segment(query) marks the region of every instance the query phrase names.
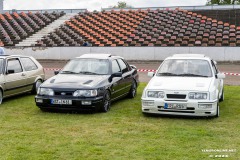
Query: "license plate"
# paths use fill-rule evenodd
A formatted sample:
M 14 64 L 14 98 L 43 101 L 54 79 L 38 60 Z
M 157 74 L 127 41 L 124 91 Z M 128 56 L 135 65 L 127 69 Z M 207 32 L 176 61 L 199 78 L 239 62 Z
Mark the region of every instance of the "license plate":
M 51 104 L 57 104 L 68 105 L 72 105 L 72 100 L 68 100 L 58 99 L 51 99 Z
M 186 104 L 182 104 L 170 103 L 169 103 L 165 103 L 164 108 L 167 109 L 186 109 L 186 107 L 187 109 Z

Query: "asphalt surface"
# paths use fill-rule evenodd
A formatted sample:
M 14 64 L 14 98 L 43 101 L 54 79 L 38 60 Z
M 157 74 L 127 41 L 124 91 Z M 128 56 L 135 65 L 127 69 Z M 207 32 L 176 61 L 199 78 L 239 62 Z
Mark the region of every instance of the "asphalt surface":
M 151 69 L 156 70 L 159 66 L 162 63 L 159 61 L 131 61 L 128 63 L 134 65 L 139 69 Z M 240 73 L 240 64 L 230 63 L 221 63 L 217 65 L 219 70 L 222 72 L 229 73 Z M 69 61 L 65 61 L 47 60 L 39 60 L 39 61 L 45 69 L 46 68 L 61 68 Z M 240 85 L 240 76 L 233 76 L 227 75 L 224 81 L 224 84 L 229 85 Z M 139 72 L 138 71 L 139 75 L 140 82 L 148 82 L 151 78 L 147 76 L 147 72 Z M 54 71 L 52 70 L 45 70 L 46 78 L 49 78 L 54 75 Z

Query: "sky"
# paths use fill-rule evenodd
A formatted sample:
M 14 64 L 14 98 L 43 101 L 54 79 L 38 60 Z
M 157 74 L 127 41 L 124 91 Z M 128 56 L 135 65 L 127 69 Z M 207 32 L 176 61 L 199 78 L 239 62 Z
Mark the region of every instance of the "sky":
M 51 9 L 87 9 L 90 11 L 97 10 L 101 10 L 101 8 L 109 8 L 107 7 L 112 6 L 117 5 L 118 1 L 123 1 L 132 6 L 135 8 L 146 7 L 158 7 L 179 6 L 192 6 L 205 5 L 207 0 L 4 0 L 4 10 L 10 10 L 15 9 L 20 10 Z

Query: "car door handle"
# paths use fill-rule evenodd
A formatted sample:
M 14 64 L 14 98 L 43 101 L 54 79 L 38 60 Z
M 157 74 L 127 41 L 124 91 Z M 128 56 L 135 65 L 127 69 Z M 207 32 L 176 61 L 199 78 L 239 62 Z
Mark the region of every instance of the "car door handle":
M 23 72 L 21 76 L 26 76 L 25 72 L 24 74 Z

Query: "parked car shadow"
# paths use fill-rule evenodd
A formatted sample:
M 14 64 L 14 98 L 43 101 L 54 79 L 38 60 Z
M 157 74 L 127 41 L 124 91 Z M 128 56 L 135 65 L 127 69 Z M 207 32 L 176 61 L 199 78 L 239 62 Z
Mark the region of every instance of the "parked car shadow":
M 174 115 L 166 115 L 152 114 L 145 114 L 143 113 L 144 116 L 148 118 L 159 118 L 170 119 L 168 118 L 177 119 L 190 119 L 188 120 L 195 119 L 211 119 L 215 117 L 208 116 L 210 117 L 204 116 L 188 116 Z

